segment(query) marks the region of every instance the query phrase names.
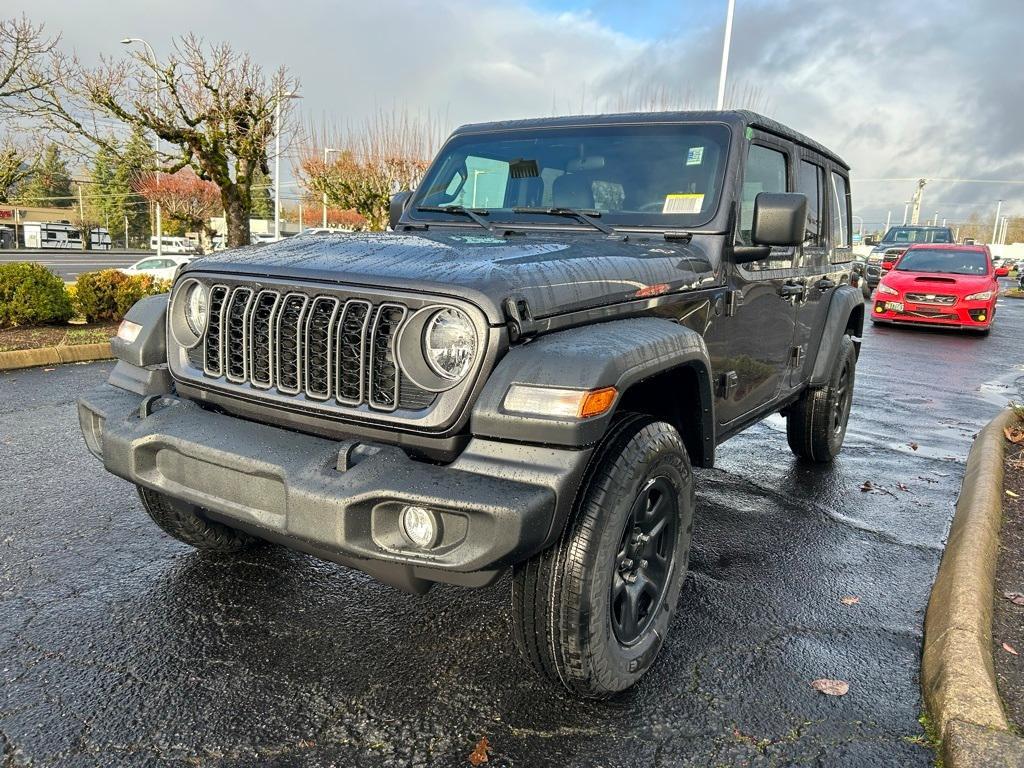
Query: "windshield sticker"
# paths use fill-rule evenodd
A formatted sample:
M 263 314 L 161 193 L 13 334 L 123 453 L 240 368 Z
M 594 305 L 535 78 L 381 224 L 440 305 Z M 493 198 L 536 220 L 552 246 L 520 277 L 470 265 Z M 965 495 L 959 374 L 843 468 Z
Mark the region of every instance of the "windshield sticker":
M 704 148 L 703 146 L 689 148 L 687 155 L 686 164 L 688 166 L 698 165 L 702 164 Z
M 704 194 L 670 194 L 665 197 L 662 214 L 696 214 L 700 212 L 702 208 L 704 198 Z

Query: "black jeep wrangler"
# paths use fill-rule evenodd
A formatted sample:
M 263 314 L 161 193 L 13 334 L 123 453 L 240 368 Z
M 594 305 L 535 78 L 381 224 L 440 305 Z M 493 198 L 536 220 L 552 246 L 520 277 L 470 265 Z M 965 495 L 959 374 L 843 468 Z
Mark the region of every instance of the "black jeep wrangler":
M 605 696 L 629 687 L 652 665 L 667 634 L 687 571 L 694 512 L 694 466 L 711 467 L 717 444 L 772 413 L 784 413 L 791 450 L 808 461 L 829 462 L 841 448 L 849 415 L 864 312 L 861 291 L 849 285 L 851 253 L 848 168 L 836 155 L 806 137 L 761 116 L 744 112 L 687 112 L 571 117 L 465 126 L 451 135 L 415 192 L 395 195 L 390 233 L 311 235 L 201 258 L 180 270 L 169 296 L 144 299 L 130 311 L 113 345 L 119 360 L 107 384 L 79 400 L 85 442 L 107 470 L 137 485 L 148 515 L 168 534 L 201 549 L 233 553 L 265 539 L 358 569 L 401 589 L 422 594 L 435 582 L 481 587 L 511 569 L 515 637 L 520 650 L 541 674 L 584 696 Z

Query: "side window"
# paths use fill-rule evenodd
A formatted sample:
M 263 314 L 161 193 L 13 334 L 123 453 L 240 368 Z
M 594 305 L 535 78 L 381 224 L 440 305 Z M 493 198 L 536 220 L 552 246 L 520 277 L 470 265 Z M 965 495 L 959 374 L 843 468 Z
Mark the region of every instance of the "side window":
M 804 247 L 817 247 L 823 245 L 823 229 L 821 225 L 821 214 L 823 207 L 822 197 L 824 190 L 824 169 L 820 166 L 807 161 L 800 161 L 797 181 L 797 192 L 804 194 L 807 198 L 808 203 L 804 242 Z
M 469 155 L 466 159 L 467 177 L 459 195 L 452 202 L 466 207 L 495 208 L 504 207 L 506 187 L 509 179 L 509 163 L 503 161 Z
M 850 186 L 845 177 L 833 171 L 831 175 L 830 203 L 831 213 L 831 245 L 833 245 L 833 261 L 850 261 Z
M 745 245 L 752 245 L 751 233 L 754 203 L 757 195 L 762 192 L 787 192 L 786 156 L 780 151 L 752 143 L 749 150 L 742 190 L 739 242 Z

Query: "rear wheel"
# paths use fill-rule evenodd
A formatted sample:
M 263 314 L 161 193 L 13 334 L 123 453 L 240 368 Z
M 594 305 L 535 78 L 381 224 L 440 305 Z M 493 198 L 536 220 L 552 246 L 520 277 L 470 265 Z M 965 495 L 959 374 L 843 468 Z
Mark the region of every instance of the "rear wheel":
M 678 432 L 671 425 L 641 416 L 629 416 L 617 423 L 596 456 L 590 477 L 580 494 L 581 501 L 560 542 L 515 569 L 513 584 L 513 610 L 515 637 L 521 653 L 540 674 L 582 696 L 602 698 L 633 686 L 654 662 L 671 623 L 687 569 L 693 510 L 693 480 L 689 460 Z
M 856 363 L 856 349 L 850 336 L 843 336 L 829 381 L 825 386 L 808 388 L 797 402 L 791 406 L 787 415 L 787 439 L 792 452 L 802 458 L 823 463 L 832 461 L 842 448 L 852 403 Z
M 246 533 L 207 518 L 200 507 L 183 502 L 144 487 L 138 485 L 138 493 L 146 511 L 156 524 L 165 532 L 182 542 L 201 550 L 222 553 L 233 553 L 249 548 L 261 540 Z

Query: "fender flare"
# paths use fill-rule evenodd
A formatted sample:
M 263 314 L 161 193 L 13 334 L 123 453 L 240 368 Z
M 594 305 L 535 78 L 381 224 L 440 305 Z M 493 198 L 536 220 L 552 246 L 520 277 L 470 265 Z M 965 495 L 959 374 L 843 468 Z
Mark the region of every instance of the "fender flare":
M 826 385 L 829 380 L 842 337 L 848 333 L 856 338 L 855 344 L 858 352 L 860 347 L 859 340 L 863 331 L 863 315 L 864 301 L 861 291 L 848 285 L 840 285 L 834 292 L 829 303 L 828 312 L 819 342 L 809 383 L 813 387 Z M 860 307 L 860 317 L 855 319 L 851 329 L 851 318 Z
M 704 340 L 699 333 L 665 318 L 645 317 L 606 322 L 548 334 L 511 349 L 492 372 L 472 411 L 470 424 L 473 435 L 504 440 L 574 447 L 594 445 L 605 434 L 618 404 L 630 386 L 663 372 L 682 366 L 691 366 L 697 371 L 700 402 L 694 404 L 694 413 L 699 416 L 706 450 L 714 451 L 714 403 L 711 365 Z M 615 406 L 604 415 L 588 419 L 527 415 L 504 411 L 504 399 L 512 384 L 583 390 L 614 386 L 618 391 Z

